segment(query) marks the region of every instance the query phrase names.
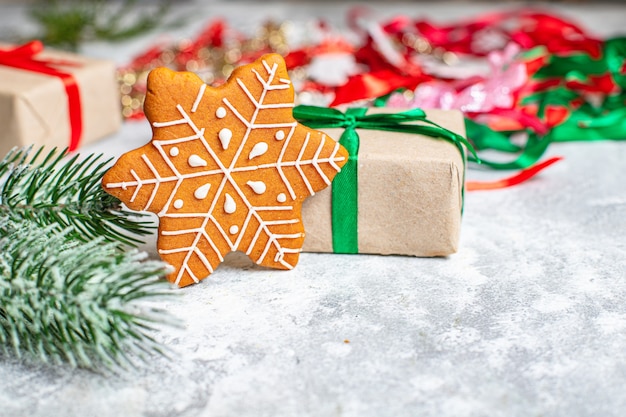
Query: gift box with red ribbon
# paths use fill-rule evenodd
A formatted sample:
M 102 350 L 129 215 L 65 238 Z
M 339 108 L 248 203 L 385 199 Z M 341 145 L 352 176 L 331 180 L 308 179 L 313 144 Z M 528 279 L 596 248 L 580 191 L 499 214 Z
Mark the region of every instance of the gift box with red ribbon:
M 115 66 L 113 62 L 89 58 L 64 52 L 44 50 L 40 42 L 35 41 L 19 46 L 0 46 L 0 140 L 0 155 L 6 154 L 13 146 L 41 146 L 67 148 L 73 151 L 83 145 L 115 132 L 121 124 L 119 93 L 115 77 Z
M 412 109 L 404 112 L 386 108 L 351 108 L 344 111 L 310 106 L 299 106 L 294 109 L 294 116 L 301 123 L 320 130 L 335 138 L 348 150 L 350 157 L 331 185 L 303 203 L 302 213 L 306 234 L 303 250 L 310 252 L 358 253 L 428 257 L 449 255 L 457 251 L 459 240 L 463 202 L 466 149 L 473 150 L 464 137 L 465 131 L 462 113 L 454 111 Z

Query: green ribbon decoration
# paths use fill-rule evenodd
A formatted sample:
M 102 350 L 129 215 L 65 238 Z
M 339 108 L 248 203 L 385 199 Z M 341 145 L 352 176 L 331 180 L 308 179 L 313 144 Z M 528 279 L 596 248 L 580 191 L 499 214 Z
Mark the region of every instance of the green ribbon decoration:
M 589 75 L 593 75 L 597 76 L 609 73 L 617 85 L 622 88 L 626 88 L 626 73 L 622 71 L 626 54 L 626 37 L 617 37 L 608 40 L 604 43 L 601 57 L 597 59 L 592 58 L 587 54 L 581 53 L 577 53 L 565 56 L 551 56 L 548 64 L 540 69 L 534 76 L 538 78 L 545 78 L 558 77 L 568 80 L 576 80 L 585 81 Z
M 551 56 L 548 64 L 541 68 L 535 75 L 536 79 L 557 78 L 562 80 L 560 84 L 552 88 L 522 97 L 521 104 L 536 103 L 538 106 L 538 117 L 544 117 L 547 107 L 552 106 L 571 108 L 573 101 L 583 99 L 583 104 L 571 111 L 566 120 L 555 126 L 543 137 L 529 130 L 525 130 L 529 137 L 525 146 L 517 146 L 510 141 L 510 137 L 514 132 L 497 132 L 483 125 L 466 118 L 465 122 L 467 134 L 478 150 L 490 149 L 508 153 L 519 153 L 515 160 L 503 163 L 481 159 L 483 165 L 496 169 L 524 169 L 537 162 L 552 142 L 561 142 L 611 140 L 626 140 L 626 73 L 623 69 L 626 62 L 626 36 L 606 40 L 601 58 L 595 59 L 586 54 L 581 53 L 565 56 Z M 588 81 L 590 76 L 598 76 L 608 74 L 620 91 L 607 95 L 599 105 L 595 106 L 586 101 L 584 96 L 567 88 L 565 84 L 566 80 L 577 80 L 584 83 Z
M 473 146 L 462 136 L 442 127 L 428 119 L 424 111 L 418 108 L 398 113 L 385 113 L 367 114 L 367 108 L 350 108 L 344 113 L 337 109 L 312 106 L 300 105 L 293 108 L 293 116 L 300 123 L 311 128 L 344 128 L 339 143 L 346 148 L 349 154 L 349 159 L 334 179 L 332 187 L 332 217 L 333 251 L 337 253 L 346 253 L 351 254 L 358 253 L 358 155 L 360 139 L 355 129 L 376 130 L 417 134 L 442 139 L 452 143 L 458 148 L 465 162 L 465 148 L 469 149 L 473 156 L 477 159 Z
M 508 132 L 501 132 L 495 131 L 485 125 L 480 124 L 466 117 L 465 122 L 467 135 L 472 141 L 478 150 L 492 149 L 508 153 L 514 153 L 521 152 L 514 161 L 506 162 L 495 162 L 481 157 L 480 163 L 490 168 L 500 170 L 523 169 L 532 165 L 538 161 L 545 152 L 552 140 L 548 137 L 540 137 L 532 132 L 528 132 L 528 139 L 526 145 L 522 148 L 510 142 Z
M 474 153 L 468 159 L 473 162 L 479 162 L 487 167 L 500 170 L 525 169 L 536 163 L 543 155 L 551 143 L 559 142 L 610 140 L 626 140 L 626 36 L 605 40 L 601 56 L 596 59 L 584 53 L 576 53 L 565 56 L 554 55 L 550 56 L 547 64 L 542 67 L 532 77 L 538 79 L 555 78 L 560 80 L 559 84 L 551 88 L 521 97 L 521 104 L 535 103 L 538 107 L 538 116 L 544 119 L 546 111 L 550 106 L 572 108 L 572 102 L 582 100 L 583 104 L 572 110 L 566 120 L 550 129 L 548 133 L 541 136 L 529 129 L 518 131 L 494 131 L 489 127 L 466 117 L 465 122 L 467 136 L 478 151 L 487 150 L 494 150 L 517 155 L 516 159 L 508 162 L 491 161 L 482 157 L 479 161 Z M 585 96 L 567 87 L 567 80 L 576 80 L 584 84 L 592 81 L 591 77 L 608 75 L 617 87 L 617 91 L 606 95 L 602 103 L 596 106 L 586 101 Z M 522 147 L 511 142 L 512 134 L 523 132 L 527 134 L 528 140 Z M 384 107 L 392 93 L 374 99 L 373 106 Z M 543 53 L 542 48 L 535 48 L 524 53 L 528 58 Z

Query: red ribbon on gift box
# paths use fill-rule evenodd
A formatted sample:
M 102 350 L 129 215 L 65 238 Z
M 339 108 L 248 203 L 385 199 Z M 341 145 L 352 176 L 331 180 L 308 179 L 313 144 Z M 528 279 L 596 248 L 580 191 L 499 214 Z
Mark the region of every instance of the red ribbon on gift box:
M 82 109 L 79 89 L 76 80 L 72 74 L 58 70 L 53 66 L 57 65 L 70 66 L 78 66 L 78 63 L 62 60 L 56 60 L 36 58 L 36 55 L 43 51 L 43 44 L 39 41 L 32 41 L 23 45 L 8 49 L 0 49 L 0 65 L 12 67 L 24 70 L 58 77 L 63 83 L 68 99 L 68 109 L 70 125 L 70 142 L 68 147 L 69 151 L 77 150 L 82 134 Z

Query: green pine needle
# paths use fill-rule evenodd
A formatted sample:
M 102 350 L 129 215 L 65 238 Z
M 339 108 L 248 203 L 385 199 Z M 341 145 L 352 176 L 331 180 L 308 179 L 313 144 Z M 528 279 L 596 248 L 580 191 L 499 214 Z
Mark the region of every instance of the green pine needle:
M 162 350 L 153 337 L 157 324 L 173 324 L 173 318 L 157 307 L 153 302 L 174 292 L 163 278 L 169 267 L 160 261 L 145 261 L 146 255 L 124 247 L 140 242 L 139 237 L 150 232 L 152 222 L 145 222 L 135 213 L 122 208 L 120 201 L 104 192 L 100 183 L 109 161 L 103 161 L 101 156 L 71 157 L 64 152 L 14 149 L 0 163 L 0 353 L 36 358 L 46 362 L 91 368 L 134 365 L 134 360 Z
M 156 7 L 146 7 L 135 0 L 125 0 L 113 3 L 102 0 L 40 0 L 30 9 L 30 15 L 40 27 L 40 32 L 36 37 L 47 45 L 73 50 L 77 50 L 82 42 L 95 40 L 114 41 L 122 41 L 146 33 L 159 27 L 172 27 L 173 23 L 166 21 L 170 5 L 170 0 L 160 1 Z M 128 19 L 129 15 L 135 19 Z
M 27 219 L 43 227 L 50 225 L 57 225 L 62 229 L 69 228 L 68 238 L 88 242 L 97 237 L 102 237 L 108 242 L 117 242 L 127 245 L 134 245 L 141 243 L 140 236 L 151 233 L 152 222 L 143 220 L 144 216 L 123 209 L 120 201 L 103 190 L 100 183 L 102 176 L 107 168 L 109 160 L 102 160 L 102 155 L 90 155 L 80 160 L 78 154 L 68 159 L 67 153 L 53 150 L 46 154 L 41 147 L 34 154 L 28 149 L 13 149 L 0 163 L 0 218 Z
M 102 237 L 85 243 L 70 239 L 72 228 L 61 230 L 55 225 L 43 227 L 26 219 L 18 221 L 0 217 L 0 345 L 0 350 L 22 356 L 35 357 L 49 363 L 68 363 L 74 366 L 93 368 L 103 365 L 110 367 L 114 365 L 134 365 L 134 359 L 160 351 L 159 345 L 153 338 L 156 323 L 167 321 L 169 316 L 148 301 L 172 294 L 169 284 L 160 278 L 167 272 L 165 264 L 157 261 L 145 261 L 145 256 L 135 250 L 121 251 L 112 243 L 106 243 Z

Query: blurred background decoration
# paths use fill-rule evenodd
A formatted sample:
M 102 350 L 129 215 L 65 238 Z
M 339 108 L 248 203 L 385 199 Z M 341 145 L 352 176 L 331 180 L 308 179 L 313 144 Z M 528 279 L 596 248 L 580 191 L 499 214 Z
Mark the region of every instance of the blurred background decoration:
M 151 7 L 145 7 L 147 3 L 136 0 L 123 0 L 111 2 L 104 0 L 38 0 L 33 2 L 29 9 L 29 16 L 36 23 L 38 30 L 31 36 L 40 40 L 46 45 L 62 49 L 76 51 L 81 43 L 96 40 L 113 42 L 122 41 L 144 34 L 158 28 L 163 29 L 179 26 L 183 23 L 180 19 L 173 21 L 167 18 L 171 5 L 171 0 L 161 0 L 148 2 Z
M 0 0 L 0 7 L 9 5 L 27 8 L 28 17 L 33 24 L 33 28 L 28 35 L 5 32 L 0 27 L 0 39 L 12 43 L 19 43 L 32 39 L 38 39 L 48 46 L 66 50 L 77 51 L 82 43 L 93 41 L 117 42 L 127 40 L 157 30 L 180 27 L 187 21 L 186 17 L 175 13 L 168 13 L 180 5 L 192 5 L 194 0 L 15 0 Z M 583 4 L 624 4 L 625 0 L 482 0 L 447 0 L 443 3 L 463 3 L 484 4 L 497 6 L 518 5 Z M 312 5 L 318 4 L 322 7 L 336 2 L 328 0 L 309 1 L 292 0 L 283 2 L 287 5 Z M 233 1 L 208 0 L 194 2 L 199 5 L 214 4 L 219 7 L 220 3 L 237 4 L 244 6 L 246 2 Z M 341 3 L 350 5 L 367 4 L 374 5 L 381 2 L 373 0 L 346 0 Z M 433 0 L 403 0 L 391 2 L 397 4 L 407 4 L 411 3 L 426 4 Z M 249 4 L 262 4 L 263 1 L 253 1 Z
M 192 71 L 210 85 L 221 85 L 236 66 L 252 62 L 264 53 L 275 52 L 284 55 L 296 93 L 297 103 L 332 107 L 345 104 L 413 108 L 459 109 L 466 115 L 468 132 L 479 149 L 498 145 L 498 150 L 519 154 L 519 158 L 507 164 L 491 164 L 501 169 L 526 168 L 539 160 L 551 141 L 626 139 L 626 69 L 623 65 L 626 48 L 626 38 L 620 33 L 602 34 L 601 23 L 589 29 L 575 18 L 604 4 L 601 22 L 622 22 L 624 1 L 589 2 L 578 0 L 550 2 L 516 1 L 482 2 L 463 1 L 369 2 L 286 1 L 278 2 L 139 0 L 72 0 L 45 2 L 39 0 L 11 7 L 23 9 L 32 26 L 15 26 L 23 40 L 28 32 L 49 46 L 77 49 L 86 56 L 103 49 L 105 58 L 117 61 L 117 77 L 122 114 L 125 119 L 142 119 L 148 72 L 161 65 L 177 71 Z M 465 13 L 459 3 L 471 4 L 476 13 Z M 112 46 L 113 42 L 138 37 L 137 41 Z

